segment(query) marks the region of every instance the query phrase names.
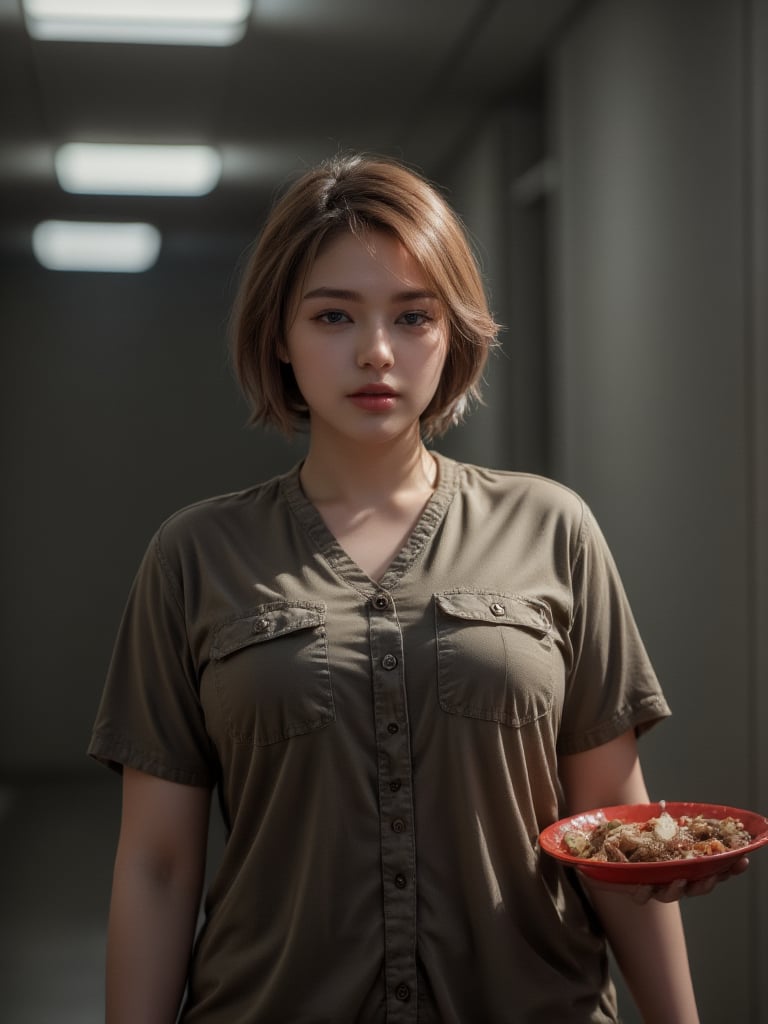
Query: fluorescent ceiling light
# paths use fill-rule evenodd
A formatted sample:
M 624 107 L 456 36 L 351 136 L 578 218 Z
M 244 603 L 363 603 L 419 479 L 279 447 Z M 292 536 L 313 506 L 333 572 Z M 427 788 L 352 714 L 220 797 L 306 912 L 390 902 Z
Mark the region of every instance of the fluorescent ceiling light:
M 208 146 L 190 145 L 145 145 L 68 143 L 58 149 L 54 158 L 57 177 L 62 188 L 68 192 L 82 194 L 101 194 L 179 196 L 199 196 L 209 193 L 218 182 L 221 174 L 221 158 L 216 150 Z
M 28 31 L 35 39 L 50 40 L 226 46 L 237 42 L 244 36 L 252 6 L 252 0 L 22 0 Z
M 42 222 L 35 227 L 32 238 L 33 250 L 38 262 L 49 270 L 138 273 L 149 269 L 156 261 L 160 251 L 161 237 L 157 229 L 147 223 L 104 223 L 49 220 Z

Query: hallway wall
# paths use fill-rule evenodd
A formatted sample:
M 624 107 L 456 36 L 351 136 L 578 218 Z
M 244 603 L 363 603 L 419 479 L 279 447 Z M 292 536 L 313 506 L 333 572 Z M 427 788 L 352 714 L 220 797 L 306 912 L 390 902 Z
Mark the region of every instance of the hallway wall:
M 499 468 L 546 474 L 549 470 L 548 395 L 546 336 L 548 289 L 546 254 L 546 196 L 529 183 L 521 197 L 519 183 L 532 180 L 546 163 L 546 111 L 541 94 L 490 111 L 452 163 L 440 175 L 449 199 L 467 224 L 485 276 L 492 311 L 500 328 L 499 347 L 487 364 L 483 393 L 485 404 L 473 414 L 463 429 L 449 434 L 441 446 L 453 457 Z

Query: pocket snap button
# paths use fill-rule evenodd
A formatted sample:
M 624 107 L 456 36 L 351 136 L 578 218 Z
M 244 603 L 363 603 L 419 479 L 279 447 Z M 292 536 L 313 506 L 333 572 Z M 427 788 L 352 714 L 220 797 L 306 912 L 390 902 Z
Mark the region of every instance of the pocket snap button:
M 498 602 L 495 602 L 490 605 L 490 609 L 494 616 L 503 616 L 505 613 L 505 609 L 504 605 Z

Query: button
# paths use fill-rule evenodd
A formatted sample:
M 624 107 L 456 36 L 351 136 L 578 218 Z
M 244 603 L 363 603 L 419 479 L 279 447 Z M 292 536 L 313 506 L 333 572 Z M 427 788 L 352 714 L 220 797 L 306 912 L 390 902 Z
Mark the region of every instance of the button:
M 394 882 L 395 886 L 399 889 L 404 889 L 407 885 L 407 879 L 403 874 L 399 873 L 394 877 Z
M 489 606 L 491 611 L 495 616 L 503 616 L 505 613 L 505 609 L 504 605 L 498 602 L 495 602 Z
M 408 1000 L 410 996 L 410 991 L 409 987 L 405 984 L 399 984 L 395 990 L 395 995 L 397 999 L 404 1002 Z
M 397 818 L 392 821 L 391 826 L 392 830 L 396 833 L 400 834 L 406 831 L 406 824 L 404 820 L 400 818 Z
M 388 608 L 390 603 L 388 597 L 382 593 L 377 593 L 372 599 L 373 606 L 378 610 L 384 610 Z
M 262 632 L 268 629 L 270 624 L 269 619 L 265 618 L 261 618 L 254 621 L 253 626 L 253 632 Z
M 392 792 L 397 792 L 401 787 L 402 783 L 400 779 L 394 779 L 390 782 L 389 787 Z
M 383 668 L 389 671 L 393 670 L 397 666 L 398 662 L 395 656 L 391 654 L 387 654 L 382 658 L 381 663 Z
M 392 722 L 387 725 L 387 731 L 391 734 L 396 734 L 399 730 L 397 723 Z

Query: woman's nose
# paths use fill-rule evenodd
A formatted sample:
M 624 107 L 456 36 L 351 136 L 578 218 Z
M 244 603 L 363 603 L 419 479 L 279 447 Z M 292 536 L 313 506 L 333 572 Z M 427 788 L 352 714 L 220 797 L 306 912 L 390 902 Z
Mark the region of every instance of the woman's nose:
M 359 366 L 372 366 L 378 369 L 390 367 L 394 363 L 394 359 L 392 347 L 388 332 L 384 327 L 378 326 L 367 330 L 363 331 L 358 344 L 357 358 Z

